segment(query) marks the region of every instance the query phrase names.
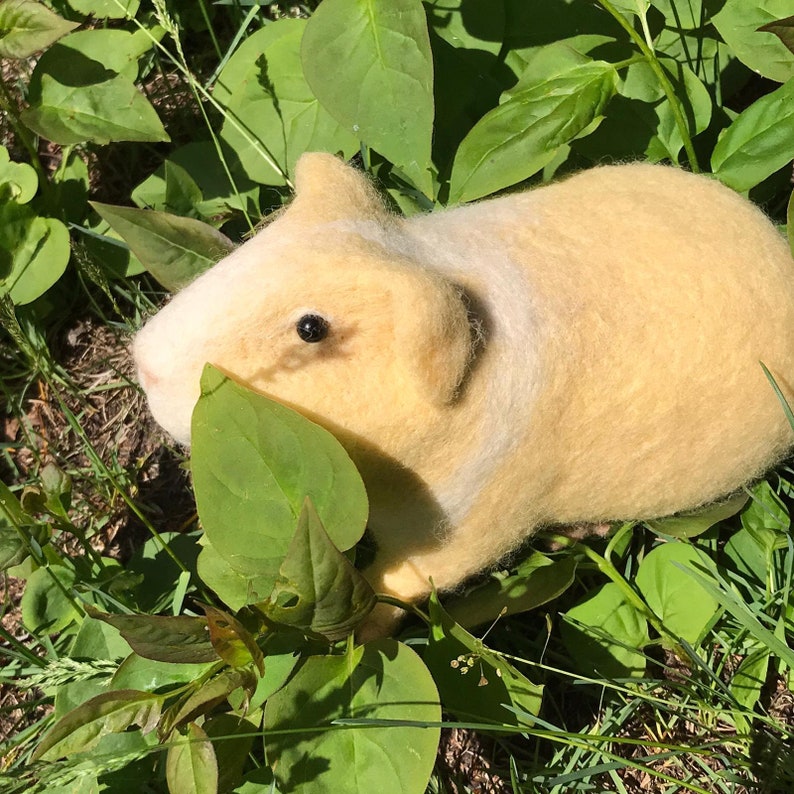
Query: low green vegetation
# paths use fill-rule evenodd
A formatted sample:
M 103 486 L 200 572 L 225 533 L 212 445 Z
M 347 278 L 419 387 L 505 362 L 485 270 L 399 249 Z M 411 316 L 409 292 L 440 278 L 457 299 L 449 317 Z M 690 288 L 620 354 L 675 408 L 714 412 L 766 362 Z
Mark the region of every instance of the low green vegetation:
M 399 637 L 356 646 L 351 633 L 377 600 L 354 564 L 366 556 L 367 498 L 358 473 L 333 437 L 293 412 L 239 386 L 208 366 L 194 418 L 191 469 L 198 513 L 174 524 L 163 511 L 180 497 L 152 498 L 144 476 L 160 452 L 120 453 L 132 444 L 111 428 L 140 424 L 141 401 L 120 363 L 101 384 L 80 377 L 58 347 L 88 321 L 95 348 L 106 331 L 119 346 L 163 297 L 208 267 L 290 198 L 295 161 L 305 150 L 337 152 L 371 172 L 397 211 L 412 214 L 546 181 L 596 163 L 646 158 L 706 172 L 756 201 L 792 236 L 791 182 L 794 153 L 794 16 L 790 0 L 324 0 L 303 5 L 166 0 L 0 0 L 0 334 L 5 439 L 0 442 L 0 565 L 6 585 L 0 682 L 21 697 L 0 706 L 2 722 L 2 791 L 190 793 L 454 792 L 783 792 L 793 786 L 794 548 L 790 535 L 794 472 L 787 468 L 700 514 L 612 528 L 605 537 L 578 542 L 550 532 L 465 591 L 415 609 Z M 475 763 L 453 763 L 455 730 L 478 736 Z M 111 554 L 110 528 L 129 525 L 143 534 L 128 552 Z M 95 423 L 96 400 L 132 394 L 106 421 Z M 55 412 L 62 432 L 49 436 L 41 412 Z M 11 593 L 14 582 L 25 582 L 18 609 Z

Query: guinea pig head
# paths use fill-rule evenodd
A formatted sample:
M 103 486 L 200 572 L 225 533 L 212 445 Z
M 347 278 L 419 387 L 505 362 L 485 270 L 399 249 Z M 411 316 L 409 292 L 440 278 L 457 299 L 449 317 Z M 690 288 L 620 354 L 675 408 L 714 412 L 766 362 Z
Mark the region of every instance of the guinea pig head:
M 431 442 L 439 426 L 439 417 L 454 406 L 471 360 L 473 337 L 463 291 L 388 242 L 399 238 L 399 222 L 387 216 L 363 177 L 332 157 L 312 154 L 321 161 L 300 164 L 296 200 L 282 216 L 177 295 L 137 336 L 134 349 L 139 375 L 155 419 L 180 442 L 189 443 L 191 413 L 199 394 L 199 379 L 205 363 L 211 363 L 237 381 L 297 409 L 328 428 L 349 445 L 365 443 L 410 466 L 413 450 Z M 314 182 L 309 165 L 322 175 L 322 186 Z

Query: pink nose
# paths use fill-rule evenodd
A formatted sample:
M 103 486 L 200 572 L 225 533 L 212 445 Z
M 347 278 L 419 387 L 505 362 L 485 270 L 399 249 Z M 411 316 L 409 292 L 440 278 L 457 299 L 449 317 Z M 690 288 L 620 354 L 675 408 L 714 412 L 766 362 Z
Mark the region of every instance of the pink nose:
M 137 371 L 138 380 L 140 384 L 145 391 L 148 391 L 156 385 L 157 385 L 159 378 L 139 364 Z

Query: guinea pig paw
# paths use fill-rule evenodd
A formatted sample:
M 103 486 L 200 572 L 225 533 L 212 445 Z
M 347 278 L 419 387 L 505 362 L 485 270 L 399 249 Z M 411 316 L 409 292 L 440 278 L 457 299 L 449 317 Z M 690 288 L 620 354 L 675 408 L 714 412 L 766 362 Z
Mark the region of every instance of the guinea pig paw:
M 374 608 L 357 628 L 355 634 L 357 642 L 361 644 L 374 640 L 392 636 L 396 631 L 406 614 L 405 610 L 390 604 L 379 603 Z

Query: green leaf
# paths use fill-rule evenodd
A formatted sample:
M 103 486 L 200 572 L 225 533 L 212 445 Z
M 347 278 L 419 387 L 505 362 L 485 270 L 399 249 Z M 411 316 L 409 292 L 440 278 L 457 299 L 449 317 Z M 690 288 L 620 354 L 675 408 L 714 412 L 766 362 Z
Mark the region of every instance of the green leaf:
M 645 618 L 626 599 L 620 587 L 611 581 L 590 592 L 576 605 L 563 615 L 561 631 L 565 645 L 577 665 L 585 674 L 613 678 L 643 677 L 647 661 L 640 651 L 649 643 L 648 628 Z
M 141 656 L 158 661 L 182 664 L 199 664 L 218 661 L 220 659 L 209 638 L 208 624 L 206 618 L 185 616 L 123 615 L 108 614 L 89 608 L 90 615 L 117 628 L 133 650 Z
M 650 5 L 649 0 L 612 0 L 612 5 L 622 14 L 627 17 L 636 16 L 645 18 Z
M 70 6 L 75 10 L 86 15 L 90 15 L 99 18 L 133 18 L 137 12 L 140 4 L 140 0 L 68 0 Z
M 467 595 L 444 605 L 451 618 L 464 627 L 476 626 L 495 619 L 504 611 L 505 615 L 515 614 L 533 609 L 557 597 L 573 583 L 577 562 L 576 557 L 568 556 L 555 560 L 535 551 L 516 568 L 515 572 L 505 577 L 493 577 L 491 581 Z
M 495 56 L 499 54 L 505 34 L 506 16 L 504 3 L 491 0 L 428 0 L 425 4 L 430 27 L 443 39 L 455 48 L 488 52 Z
M 258 606 L 271 619 L 335 641 L 348 635 L 375 606 L 376 596 L 368 582 L 335 546 L 329 537 L 311 501 L 307 498 L 304 503 L 296 531 L 284 560 L 279 569 L 279 575 L 269 599 Z
M 162 697 L 150 693 L 132 690 L 119 690 L 100 694 L 65 715 L 44 735 L 33 755 L 33 759 L 51 761 L 77 753 L 91 750 L 105 734 L 122 733 L 135 724 L 139 726 L 144 734 L 154 729 L 160 716 Z
M 702 556 L 692 545 L 680 542 L 669 542 L 657 546 L 641 562 L 635 580 L 637 586 L 651 610 L 658 616 L 673 636 L 683 639 L 695 648 L 707 626 L 711 623 L 719 609 L 719 603 L 693 580 L 680 566 L 697 571 Z
M 273 584 L 272 571 L 262 575 L 257 574 L 255 570 L 249 573 L 245 573 L 230 566 L 229 562 L 208 541 L 205 535 L 202 539 L 202 549 L 198 557 L 197 568 L 200 579 L 215 592 L 222 602 L 235 612 L 244 606 L 261 600 L 272 590 Z
M 784 19 L 779 19 L 761 26 L 758 31 L 770 32 L 774 33 L 789 50 L 794 54 L 794 16 L 790 16 Z
M 184 736 L 172 734 L 166 760 L 166 779 L 170 794 L 218 794 L 218 766 L 213 746 L 204 730 L 195 723 L 190 723 Z
M 56 219 L 37 216 L 30 207 L 9 200 L 0 203 L 0 294 L 7 293 L 15 304 L 30 303 L 45 293 L 63 274 L 70 257 L 69 233 L 63 223 Z
M 218 788 L 219 792 L 231 792 L 240 781 L 256 736 L 261 733 L 261 724 L 264 713 L 260 710 L 254 713 L 252 708 L 244 718 L 232 713 L 215 715 L 206 720 L 202 726 L 213 745 L 219 772 Z
M 677 30 L 681 29 L 688 30 L 701 27 L 705 21 L 703 13 L 702 0 L 658 0 L 650 0 L 651 4 L 663 13 L 669 27 Z
M 271 592 L 292 539 L 306 496 L 310 497 L 333 543 L 343 551 L 357 543 L 365 528 L 368 510 L 366 495 L 361 478 L 346 452 L 330 433 L 287 407 L 242 387 L 209 366 L 204 369 L 201 386 L 202 394 L 193 413 L 191 466 L 199 514 L 212 548 L 236 571 L 257 580 L 257 590 L 250 593 L 250 603 L 264 600 Z M 206 568 L 202 568 L 202 576 L 210 587 L 216 587 Z
M 73 587 L 77 578 L 73 568 L 62 565 L 53 565 L 37 569 L 28 577 L 21 601 L 22 620 L 27 629 L 35 633 L 53 634 L 61 631 L 74 621 L 83 617 L 66 595 Z
M 268 700 L 265 711 L 265 734 L 268 758 L 273 759 L 280 791 L 310 791 L 314 794 L 337 794 L 342 791 L 357 794 L 382 791 L 392 794 L 423 794 L 433 767 L 440 731 L 436 724 L 441 716 L 436 689 L 426 667 L 413 651 L 393 640 L 381 640 L 349 651 L 345 656 L 315 656 L 308 658 L 288 684 Z M 278 731 L 298 731 L 282 734 Z
M 0 481 L 0 572 L 23 562 L 29 555 L 29 544 L 25 541 L 24 533 L 28 533 L 32 539 L 39 544 L 44 543 L 49 534 L 48 528 L 35 522 L 33 518 L 25 512 L 16 496 L 5 484 Z
M 737 513 L 744 507 L 748 500 L 747 495 L 742 493 L 720 503 L 711 505 L 691 513 L 655 520 L 651 520 L 644 522 L 649 528 L 655 532 L 678 538 L 691 538 L 702 534 L 713 526 Z
M 161 284 L 171 291 L 178 291 L 215 264 L 218 260 L 233 250 L 234 246 L 231 241 L 211 226 L 195 219 L 181 217 L 158 211 L 116 206 L 91 202 L 92 206 L 99 214 L 127 243 L 135 255 Z
M 324 0 L 308 22 L 301 47 L 303 69 L 307 82 L 322 105 L 351 133 L 395 164 L 428 196 L 432 195 L 431 146 L 434 113 L 433 96 L 433 65 L 425 13 L 420 0 L 391 0 L 387 3 L 370 0 Z
M 544 687 L 533 683 L 503 658 L 486 647 L 481 640 L 474 637 L 454 621 L 441 607 L 435 594 L 432 594 L 429 605 L 432 627 L 425 659 L 438 686 L 444 708 L 450 710 L 460 719 L 491 722 L 504 725 L 519 725 L 520 719 L 506 706 L 511 706 L 525 713 L 539 715 Z
M 0 146 L 0 196 L 13 199 L 19 204 L 26 204 L 35 196 L 38 190 L 38 177 L 35 170 L 26 163 L 19 163 L 11 161 L 8 151 L 5 147 Z
M 292 175 L 297 158 L 305 151 L 342 152 L 346 159 L 359 149 L 358 140 L 321 106 L 304 79 L 300 57 L 300 49 L 306 23 L 304 19 L 283 19 L 266 26 L 250 36 L 229 61 L 219 77 L 220 97 L 227 110 L 220 137 L 234 150 L 246 175 L 255 182 L 273 185 L 285 185 L 285 175 Z
M 712 170 L 721 181 L 738 191 L 748 190 L 785 165 L 794 158 L 794 77 L 777 90 L 758 99 L 738 116 L 723 133 L 715 146 L 711 159 Z
M 167 160 L 164 165 L 165 189 L 165 210 L 183 216 L 188 216 L 195 212 L 197 206 L 201 204 L 203 197 L 199 186 L 186 170 L 171 160 Z
M 741 518 L 742 526 L 750 535 L 759 547 L 768 555 L 774 550 L 787 548 L 789 542 L 788 535 L 791 524 L 787 508 L 784 502 L 774 491 L 767 481 L 763 481 L 754 487 L 751 494 L 752 498 L 746 509 L 742 513 Z
M 198 666 L 193 663 L 176 663 L 157 661 L 140 656 L 133 652 L 121 663 L 111 679 L 110 689 L 134 689 L 144 691 L 153 692 L 159 689 L 192 682 L 200 678 L 211 669 L 217 660 Z
M 249 217 L 258 219 L 263 214 L 259 202 L 260 188 L 236 169 L 234 163 L 228 163 L 234 182 L 233 186 L 214 145 L 208 141 L 198 141 L 178 148 L 171 153 L 165 164 L 136 187 L 132 193 L 132 199 L 139 207 L 167 211 L 179 210 L 177 214 L 200 216 L 214 225 L 234 210 L 246 213 Z M 166 179 L 166 170 L 171 164 L 188 176 L 179 187 L 173 183 L 173 168 Z M 201 199 L 193 205 L 192 212 L 182 211 L 185 204 L 200 193 Z M 167 203 L 181 192 L 180 207 L 170 207 Z M 214 95 L 217 100 L 219 87 L 217 83 Z M 269 24 L 264 30 L 271 29 Z
M 726 0 L 720 11 L 711 18 L 712 23 L 725 41 L 746 66 L 768 78 L 780 82 L 785 82 L 794 76 L 794 53 L 790 52 L 778 37 L 763 29 L 767 25 L 789 16 L 792 8 L 790 0 Z
M 766 682 L 770 658 L 770 650 L 763 646 L 758 645 L 747 654 L 736 670 L 730 682 L 730 691 L 739 704 L 748 710 L 752 710 L 760 697 L 761 691 Z
M 161 532 L 158 537 L 151 537 L 142 547 L 137 550 L 126 566 L 127 572 L 142 581 L 135 594 L 135 602 L 139 612 L 160 613 L 173 608 L 173 597 L 183 573 L 182 569 L 163 546 L 167 545 L 171 552 L 191 573 L 195 572 L 197 559 L 200 548 L 199 544 L 200 532 L 196 531 L 190 533 L 170 532 Z
M 78 23 L 67 21 L 56 14 L 41 3 L 34 0 L 4 0 L 0 5 L 0 57 L 22 59 L 27 58 L 35 53 L 48 47 L 61 37 L 78 26 Z
M 558 149 L 578 136 L 597 120 L 616 89 L 617 73 L 610 64 L 599 60 L 573 67 L 561 74 L 527 85 L 522 89 L 510 94 L 509 98 L 482 118 L 461 143 L 456 156 L 450 181 L 450 202 L 456 203 L 476 199 L 527 179 L 551 161 Z
M 136 58 L 153 44 L 150 38 L 117 30 L 93 30 L 73 33 L 46 51 L 38 62 L 31 79 L 28 100 L 30 107 L 21 113 L 24 123 L 38 134 L 56 143 L 66 145 L 88 141 L 102 144 L 114 141 L 170 141 L 151 103 L 137 89 L 133 80 L 137 72 Z
M 725 555 L 730 562 L 729 568 L 736 571 L 743 577 L 747 579 L 754 585 L 764 588 L 767 580 L 767 571 L 768 549 L 759 545 L 748 530 L 743 529 L 732 534 L 725 545 L 723 550 Z
M 163 733 L 167 734 L 175 728 L 213 710 L 217 706 L 226 702 L 234 692 L 241 689 L 245 691 L 249 698 L 255 692 L 257 677 L 250 669 L 231 669 L 227 668 L 207 682 L 198 684 L 194 691 L 188 698 L 172 707 L 164 717 L 162 728 Z
M 12 525 L 6 523 L 4 519 L 0 518 L 0 571 L 4 571 L 23 562 L 29 555 L 28 547 L 18 530 Z
M 258 679 L 255 690 L 246 704 L 241 692 L 235 693 L 228 699 L 235 710 L 242 710 L 246 705 L 249 713 L 261 707 L 270 696 L 284 685 L 298 662 L 300 658 L 297 652 L 299 646 L 294 635 L 290 632 L 271 632 L 263 641 L 263 651 L 265 655 L 265 674 Z
M 256 667 L 260 676 L 264 675 L 263 653 L 256 643 L 253 636 L 235 617 L 211 605 L 200 604 L 207 618 L 211 643 L 217 654 L 228 664 L 233 667 L 243 667 L 253 663 Z
M 72 482 L 71 477 L 67 474 L 54 463 L 49 461 L 40 471 L 40 478 L 45 507 L 50 513 L 66 520 L 70 519 L 68 513 L 71 503 Z

